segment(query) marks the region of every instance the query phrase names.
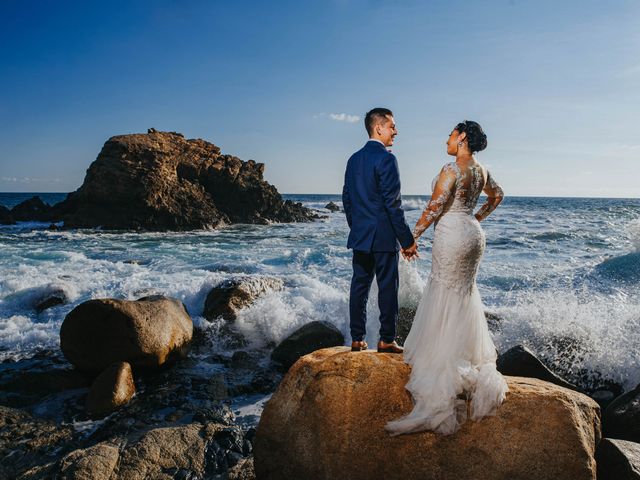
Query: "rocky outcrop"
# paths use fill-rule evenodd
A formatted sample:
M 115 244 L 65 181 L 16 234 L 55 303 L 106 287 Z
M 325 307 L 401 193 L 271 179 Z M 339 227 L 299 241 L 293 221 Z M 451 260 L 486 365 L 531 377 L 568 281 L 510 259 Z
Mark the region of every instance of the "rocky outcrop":
M 325 207 L 324 208 L 329 210 L 332 212 L 338 212 L 340 211 L 340 207 L 332 201 L 325 205 Z
M 605 438 L 600 443 L 596 452 L 598 475 L 598 480 L 640 480 L 640 444 L 634 442 L 622 440 L 610 439 Z
M 282 289 L 284 285 L 283 281 L 279 278 L 267 277 L 248 277 L 228 280 L 212 288 L 206 298 L 203 315 L 210 321 L 220 317 L 230 321 L 235 320 L 239 311 L 244 308 L 250 305 L 259 297 L 269 291 Z
M 603 424 L 605 436 L 614 438 L 640 442 L 640 384 L 636 388 L 618 397 L 610 403 L 603 413 Z
M 272 360 L 280 364 L 284 370 L 288 370 L 299 358 L 320 349 L 337 346 L 342 346 L 344 343 L 344 337 L 338 328 L 334 325 L 325 321 L 313 321 L 303 326 L 291 334 L 274 349 L 271 356 Z
M 497 357 L 497 368 L 503 375 L 518 376 L 536 378 L 567 388 L 578 391 L 578 387 L 568 382 L 557 375 L 547 368 L 529 349 L 522 345 L 517 345 Z
M 377 478 L 428 479 L 551 479 L 595 479 L 596 469 L 594 454 L 600 435 L 599 409 L 596 403 L 585 395 L 535 379 L 507 377 L 510 390 L 505 401 L 499 408 L 496 416 L 485 418 L 478 422 L 467 421 L 453 436 L 443 436 L 428 432 L 390 437 L 383 428 L 386 422 L 409 412 L 413 402 L 405 387 L 410 369 L 399 355 L 364 352 L 352 353 L 346 346 L 317 351 L 300 359 L 290 370 L 264 409 L 257 432 L 254 451 L 256 477 L 264 480 L 300 478 L 328 479 L 347 478 L 353 480 Z
M 53 215 L 52 208 L 49 204 L 45 203 L 40 197 L 36 196 L 22 202 L 11 209 L 11 217 L 16 221 L 39 221 L 43 222 L 50 221 Z
M 133 396 L 136 390 L 130 363 L 124 362 L 116 362 L 105 369 L 101 374 L 97 376 L 92 385 L 87 398 L 86 407 L 89 414 L 94 418 L 100 418 L 112 412 L 119 407 L 127 403 Z
M 10 210 L 5 207 L 0 205 L 0 225 L 10 225 L 15 224 L 15 221 L 11 215 L 11 214 Z
M 111 299 L 100 299 L 90 300 L 79 305 L 67 315 L 60 329 L 60 344 L 62 352 L 68 360 L 82 370 L 98 372 L 115 362 L 126 361 L 134 367 L 158 367 L 174 356 L 183 354 L 193 335 L 193 323 L 183 304 L 178 300 L 161 296 L 150 296 L 134 301 Z
M 255 223 L 309 221 L 316 215 L 298 203 L 284 201 L 275 188 L 263 179 L 264 165 L 251 160 L 243 161 L 234 156 L 222 154 L 219 147 L 200 139 L 185 139 L 183 135 L 175 132 L 162 132 L 150 129 L 147 134 L 132 134 L 111 137 L 104 145 L 96 160 L 88 168 L 83 185 L 54 207 L 53 212 L 58 219 L 64 220 L 64 227 L 101 227 L 106 229 L 176 230 L 209 229 L 231 223 Z

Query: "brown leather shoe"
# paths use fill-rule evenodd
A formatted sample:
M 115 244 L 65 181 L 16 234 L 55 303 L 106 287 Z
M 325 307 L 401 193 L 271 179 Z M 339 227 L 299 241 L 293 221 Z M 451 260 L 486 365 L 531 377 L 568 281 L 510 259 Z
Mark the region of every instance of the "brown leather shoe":
M 403 348 L 398 345 L 396 341 L 390 342 L 392 343 L 387 343 L 383 341 L 378 341 L 377 351 L 380 353 L 392 353 L 399 354 L 403 353 Z
M 356 351 L 362 351 L 367 350 L 368 346 L 368 344 L 364 341 L 353 341 L 351 347 L 351 351 L 355 352 Z

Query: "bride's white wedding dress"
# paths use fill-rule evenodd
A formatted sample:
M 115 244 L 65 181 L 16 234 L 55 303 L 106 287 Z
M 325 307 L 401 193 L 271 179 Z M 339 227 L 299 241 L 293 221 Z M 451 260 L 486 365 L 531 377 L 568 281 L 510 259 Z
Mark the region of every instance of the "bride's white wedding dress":
M 470 400 L 470 417 L 474 420 L 494 414 L 498 405 L 504 400 L 508 387 L 503 377 L 496 369 L 496 351 L 486 323 L 483 306 L 476 284 L 476 272 L 485 247 L 485 236 L 473 212 L 483 188 L 489 198 L 476 215 L 483 219 L 502 201 L 502 191 L 480 163 L 462 169 L 453 162 L 445 165 L 434 181 L 434 193 L 414 231 L 416 238 L 432 223 L 436 222 L 432 251 L 432 269 L 410 331 L 405 342 L 404 360 L 413 367 L 406 388 L 414 398 L 414 408 L 409 414 L 387 424 L 385 428 L 393 435 L 428 430 L 446 434 L 454 433 L 468 417 L 466 398 Z

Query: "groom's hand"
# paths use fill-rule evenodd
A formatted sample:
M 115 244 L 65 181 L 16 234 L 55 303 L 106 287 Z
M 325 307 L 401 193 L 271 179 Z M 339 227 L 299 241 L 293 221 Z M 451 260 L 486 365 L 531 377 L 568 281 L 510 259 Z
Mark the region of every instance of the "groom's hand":
M 414 240 L 414 243 L 409 247 L 405 249 L 402 249 L 401 252 L 403 256 L 406 260 L 410 261 L 415 258 L 419 257 L 417 250 L 417 244 Z

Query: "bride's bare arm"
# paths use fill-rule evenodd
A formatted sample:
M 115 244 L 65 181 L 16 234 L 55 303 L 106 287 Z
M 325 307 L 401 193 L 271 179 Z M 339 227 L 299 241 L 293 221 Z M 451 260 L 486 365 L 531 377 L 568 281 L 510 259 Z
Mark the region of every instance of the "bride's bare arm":
M 486 201 L 475 214 L 475 218 L 479 221 L 483 220 L 491 214 L 502 201 L 504 197 L 503 191 L 499 184 L 492 178 L 490 173 L 487 170 L 487 180 L 483 190 L 487 195 L 487 199 Z
M 430 200 L 426 206 L 420 218 L 416 224 L 413 231 L 413 235 L 416 240 L 421 236 L 428 227 L 440 217 L 454 189 L 456 181 L 456 173 L 453 167 L 447 163 L 442 169 L 439 175 Z

